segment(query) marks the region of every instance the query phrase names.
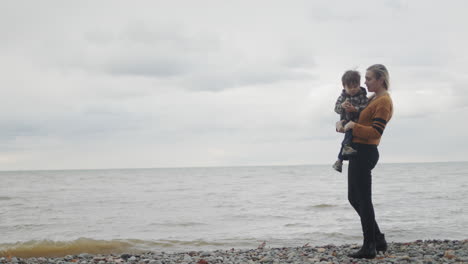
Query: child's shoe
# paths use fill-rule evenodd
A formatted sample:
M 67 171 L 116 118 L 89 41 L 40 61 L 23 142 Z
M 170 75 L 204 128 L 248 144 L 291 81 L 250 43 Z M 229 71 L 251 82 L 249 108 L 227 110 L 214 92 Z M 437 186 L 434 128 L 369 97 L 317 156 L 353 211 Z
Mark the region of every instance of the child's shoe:
M 333 165 L 332 168 L 341 173 L 342 171 L 342 166 L 343 162 L 341 160 L 337 160 Z
M 357 151 L 349 145 L 345 145 L 343 148 L 342 153 L 343 156 L 353 156 L 357 154 Z

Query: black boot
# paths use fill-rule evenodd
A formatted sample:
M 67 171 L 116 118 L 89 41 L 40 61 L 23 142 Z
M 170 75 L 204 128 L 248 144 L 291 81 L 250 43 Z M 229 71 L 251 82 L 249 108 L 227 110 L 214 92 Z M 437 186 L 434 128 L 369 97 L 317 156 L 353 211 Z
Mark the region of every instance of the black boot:
M 361 258 L 372 259 L 376 257 L 376 246 L 375 242 L 364 242 L 364 244 L 360 250 L 354 253 L 348 255 L 348 257 L 355 258 Z
M 377 234 L 376 237 L 375 242 L 376 240 L 376 248 L 377 254 L 379 251 L 382 252 L 384 255 L 387 250 L 387 242 L 386 242 L 384 234 L 380 233 L 381 234 Z

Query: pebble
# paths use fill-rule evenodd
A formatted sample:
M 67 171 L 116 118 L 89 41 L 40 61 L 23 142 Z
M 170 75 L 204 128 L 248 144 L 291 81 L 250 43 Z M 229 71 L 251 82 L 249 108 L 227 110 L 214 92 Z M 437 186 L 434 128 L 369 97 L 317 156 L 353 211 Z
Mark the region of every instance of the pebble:
M 78 258 L 82 258 L 87 259 L 88 258 L 92 258 L 94 257 L 90 254 L 86 253 L 81 253 L 83 254 L 79 254 L 78 257 Z
M 263 247 L 255 249 L 202 251 L 193 251 L 181 253 L 149 252 L 141 255 L 123 254 L 119 256 L 111 255 L 94 255 L 83 253 L 75 256 L 69 255 L 59 258 L 46 258 L 42 257 L 30 258 L 19 258 L 14 256 L 0 257 L 0 263 L 29 264 L 37 263 L 60 264 L 106 264 L 110 263 L 133 264 L 220 264 L 236 264 L 240 263 L 255 264 L 272 264 L 289 263 L 293 264 L 308 263 L 337 264 L 365 264 L 370 263 L 374 264 L 413 263 L 421 264 L 468 263 L 468 239 L 463 241 L 451 240 L 430 240 L 424 241 L 420 240 L 408 243 L 389 243 L 387 253 L 378 255 L 376 259 L 370 260 L 359 260 L 346 257 L 350 253 L 355 251 L 360 247 L 354 244 L 347 244 L 338 246 L 332 245 L 319 246 L 315 247 L 307 245 L 302 247 L 274 248 Z

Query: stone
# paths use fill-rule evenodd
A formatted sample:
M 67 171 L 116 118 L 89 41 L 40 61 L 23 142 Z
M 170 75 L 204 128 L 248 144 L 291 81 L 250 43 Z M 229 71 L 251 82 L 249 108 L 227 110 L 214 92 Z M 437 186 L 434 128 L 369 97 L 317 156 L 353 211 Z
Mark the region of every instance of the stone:
M 443 256 L 443 257 L 448 259 L 452 259 L 456 258 L 456 257 L 453 250 L 446 250 Z
M 128 259 L 132 256 L 128 254 L 122 254 L 120 257 L 126 261 L 128 260 L 126 259 Z
M 319 248 L 318 247 L 317 252 L 322 253 L 323 253 L 327 250 L 324 248 Z
M 81 258 L 86 258 L 86 259 L 94 257 L 90 254 L 86 253 L 81 253 L 83 254 L 79 254 L 78 257 Z
M 184 256 L 183 261 L 186 262 L 191 262 L 192 261 L 192 257 L 187 254 L 185 255 Z

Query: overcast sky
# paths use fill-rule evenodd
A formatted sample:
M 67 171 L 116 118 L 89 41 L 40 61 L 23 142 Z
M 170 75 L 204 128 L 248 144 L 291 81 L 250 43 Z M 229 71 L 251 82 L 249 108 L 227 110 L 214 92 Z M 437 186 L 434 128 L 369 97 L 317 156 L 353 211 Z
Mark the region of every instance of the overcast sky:
M 334 125 L 339 116 L 334 112 L 334 104 L 342 88 L 340 77 L 347 69 L 357 69 L 363 73 L 370 64 L 381 63 L 389 68 L 395 113 L 385 132 L 380 145 L 381 162 L 420 162 L 468 160 L 468 65 L 467 1 L 390 0 L 346 1 L 114 1 L 40 1 L 0 0 L 0 170 L 108 168 L 320 164 L 333 164 L 343 135 L 335 132 Z

